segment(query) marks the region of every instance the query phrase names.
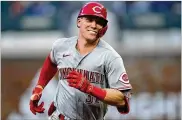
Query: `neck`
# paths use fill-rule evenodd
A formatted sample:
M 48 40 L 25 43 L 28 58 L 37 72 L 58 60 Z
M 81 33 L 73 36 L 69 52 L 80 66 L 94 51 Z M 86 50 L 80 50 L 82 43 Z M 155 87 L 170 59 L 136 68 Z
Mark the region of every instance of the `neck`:
M 76 49 L 77 47 L 77 49 L 80 53 L 80 54 L 84 55 L 87 54 L 93 50 L 97 45 L 99 41 L 100 40 L 97 40 L 93 42 L 88 42 L 87 40 L 79 38 L 77 42 Z

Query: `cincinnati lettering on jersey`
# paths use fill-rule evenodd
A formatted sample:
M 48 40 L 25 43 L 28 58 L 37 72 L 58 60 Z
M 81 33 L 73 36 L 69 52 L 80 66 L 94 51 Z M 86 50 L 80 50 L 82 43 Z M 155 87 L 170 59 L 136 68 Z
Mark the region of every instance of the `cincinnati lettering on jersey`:
M 60 75 L 60 79 L 65 79 L 68 74 L 70 71 L 74 71 L 74 70 L 82 74 L 83 74 L 84 77 L 92 83 L 99 84 L 103 85 L 104 77 L 104 75 L 99 73 L 85 70 L 81 69 L 71 68 L 61 68 L 60 70 L 59 68 Z

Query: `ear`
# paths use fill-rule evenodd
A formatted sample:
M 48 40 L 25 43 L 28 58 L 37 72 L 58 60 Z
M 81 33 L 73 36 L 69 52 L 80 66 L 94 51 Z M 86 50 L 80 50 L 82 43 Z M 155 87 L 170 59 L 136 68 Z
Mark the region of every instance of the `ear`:
M 77 21 L 77 27 L 80 28 L 80 26 L 81 18 L 78 18 Z

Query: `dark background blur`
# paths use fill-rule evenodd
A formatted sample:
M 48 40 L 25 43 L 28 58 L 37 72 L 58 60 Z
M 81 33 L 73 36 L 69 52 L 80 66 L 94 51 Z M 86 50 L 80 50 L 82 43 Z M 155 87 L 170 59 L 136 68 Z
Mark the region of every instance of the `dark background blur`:
M 107 8 L 108 12 L 109 28 L 104 38 L 109 44 L 111 44 L 122 57 L 131 83 L 133 87 L 133 96 L 131 100 L 131 112 L 127 115 L 120 115 L 114 107 L 110 107 L 106 117 L 107 120 L 124 119 L 135 119 L 178 120 L 181 118 L 181 1 L 146 1 L 130 1 L 126 2 L 122 1 L 102 1 L 103 5 Z M 77 13 L 85 2 L 81 1 L 56 1 L 52 2 L 24 1 L 18 2 L 20 1 L 1 1 L 1 45 L 2 50 L 1 54 L 2 76 L 2 100 L 1 119 L 6 120 L 45 119 L 46 115 L 35 117 L 29 110 L 28 103 L 32 88 L 36 84 L 31 82 L 38 79 L 35 75 L 40 68 L 45 58 L 49 52 L 53 43 L 57 38 L 64 37 L 70 37 L 77 34 L 76 21 Z M 44 95 L 46 100 L 48 97 L 46 92 Z M 51 91 L 52 89 L 47 90 Z

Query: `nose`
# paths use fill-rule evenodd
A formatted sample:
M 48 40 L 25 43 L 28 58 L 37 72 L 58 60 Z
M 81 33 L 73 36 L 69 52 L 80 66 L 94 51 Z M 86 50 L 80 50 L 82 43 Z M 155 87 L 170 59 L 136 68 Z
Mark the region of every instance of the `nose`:
M 95 23 L 97 22 L 93 20 L 91 23 L 91 26 L 94 28 L 96 28 L 97 23 Z

